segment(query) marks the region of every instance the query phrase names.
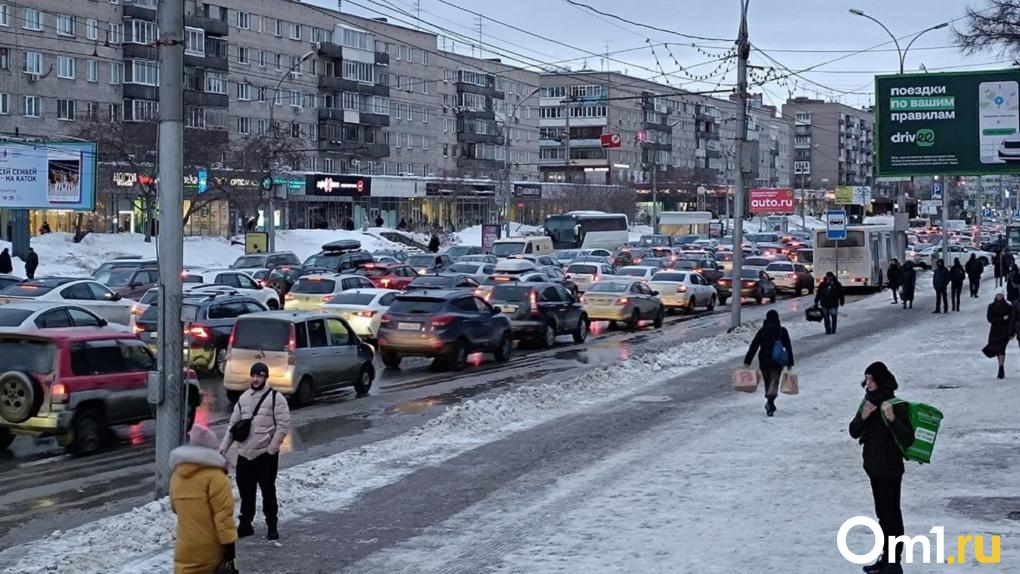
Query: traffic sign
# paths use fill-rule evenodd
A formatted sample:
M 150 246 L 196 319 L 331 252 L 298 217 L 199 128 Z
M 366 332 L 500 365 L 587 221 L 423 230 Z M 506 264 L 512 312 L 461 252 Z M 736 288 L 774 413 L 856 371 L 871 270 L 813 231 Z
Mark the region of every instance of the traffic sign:
M 932 199 L 942 199 L 943 187 L 942 183 L 936 182 L 932 184 Z
M 827 235 L 827 239 L 835 241 L 847 239 L 847 215 L 845 210 L 839 209 L 831 209 L 826 212 Z

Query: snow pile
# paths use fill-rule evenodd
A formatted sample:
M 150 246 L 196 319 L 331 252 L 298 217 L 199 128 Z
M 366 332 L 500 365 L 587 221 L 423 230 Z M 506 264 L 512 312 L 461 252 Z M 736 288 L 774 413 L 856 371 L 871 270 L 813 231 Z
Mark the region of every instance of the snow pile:
M 481 240 L 482 226 L 476 225 L 465 229 L 459 232 L 452 233 L 448 244 L 453 245 L 482 246 Z M 531 235 L 541 235 L 544 228 L 511 222 L 510 227 L 510 236 L 513 237 Z M 428 243 L 428 237 L 424 242 Z

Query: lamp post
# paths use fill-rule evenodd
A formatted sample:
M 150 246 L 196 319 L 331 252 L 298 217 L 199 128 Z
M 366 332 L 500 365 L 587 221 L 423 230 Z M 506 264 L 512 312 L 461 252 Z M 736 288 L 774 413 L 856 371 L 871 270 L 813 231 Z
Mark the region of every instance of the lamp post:
M 275 165 L 276 145 L 278 134 L 275 122 L 275 107 L 281 85 L 290 75 L 296 69 L 315 54 L 315 49 L 307 52 L 286 71 L 275 85 L 272 96 L 272 100 L 267 102 L 269 109 L 269 119 L 271 134 L 269 154 L 267 158 L 268 166 L 266 170 L 272 184 L 270 188 L 267 204 L 268 215 L 267 230 L 267 252 L 275 252 L 275 201 L 276 188 L 274 176 L 272 171 Z
M 509 237 L 511 233 L 510 229 L 509 206 L 511 202 L 512 189 L 511 174 L 512 160 L 511 151 L 512 147 L 509 124 L 510 119 L 514 118 L 518 110 L 521 105 L 539 92 L 543 88 L 537 87 L 520 100 L 510 109 L 509 113 L 503 121 L 503 128 L 504 144 L 506 151 L 506 156 L 504 161 L 503 178 L 503 184 L 506 188 L 503 197 L 503 202 L 502 219 L 506 229 L 506 233 L 505 237 Z

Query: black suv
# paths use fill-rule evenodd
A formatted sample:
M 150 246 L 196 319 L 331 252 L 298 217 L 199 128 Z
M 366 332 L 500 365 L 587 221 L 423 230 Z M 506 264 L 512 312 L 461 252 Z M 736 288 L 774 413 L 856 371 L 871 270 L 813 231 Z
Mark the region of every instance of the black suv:
M 325 268 L 334 273 L 344 273 L 351 272 L 361 266 L 374 261 L 372 254 L 361 249 L 361 243 L 356 240 L 339 240 L 322 245 L 322 251 L 307 258 L 303 264 L 307 267 L 314 267 Z
M 233 294 L 215 294 L 196 296 L 185 295 L 182 301 L 181 315 L 185 330 L 185 351 L 189 366 L 197 370 L 222 376 L 231 332 L 238 317 L 251 313 L 266 311 L 266 307 L 252 298 Z M 155 354 L 158 347 L 158 298 L 136 321 L 135 331 Z
M 473 352 L 492 352 L 497 361 L 507 362 L 513 353 L 511 320 L 503 313 L 472 293 L 464 290 L 436 291 L 399 295 L 382 318 L 378 341 L 384 366 L 398 369 L 403 356 L 428 356 L 450 369 L 461 370 L 466 366 L 468 355 Z
M 480 284 L 470 275 L 461 273 L 437 273 L 435 274 L 418 276 L 410 282 L 405 291 L 422 290 L 476 289 Z
M 105 283 L 108 287 L 122 297 L 136 300 L 143 296 L 148 290 L 159 284 L 159 271 L 157 266 L 120 269 L 112 269 Z
M 489 301 L 511 319 L 514 339 L 531 341 L 546 348 L 552 347 L 555 343 L 558 335 L 570 334 L 576 343 L 582 343 L 588 338 L 590 323 L 584 307 L 566 287 L 551 283 L 524 283 L 497 285 L 492 290 Z

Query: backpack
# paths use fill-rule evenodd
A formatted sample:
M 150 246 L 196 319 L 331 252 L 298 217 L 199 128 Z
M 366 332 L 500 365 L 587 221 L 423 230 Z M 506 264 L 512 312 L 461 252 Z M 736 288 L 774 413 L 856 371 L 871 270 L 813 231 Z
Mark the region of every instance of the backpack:
M 777 339 L 774 343 L 771 357 L 773 362 L 776 364 L 784 367 L 789 365 L 789 354 L 781 339 Z
M 942 412 L 936 408 L 923 403 L 904 401 L 894 397 L 888 401 L 891 405 L 906 404 L 908 408 L 909 418 L 914 431 L 915 439 L 913 443 L 909 448 L 905 449 L 896 442 L 905 460 L 912 460 L 922 464 L 930 463 L 935 443 L 943 416 Z M 889 427 L 889 422 L 882 413 L 883 422 Z

